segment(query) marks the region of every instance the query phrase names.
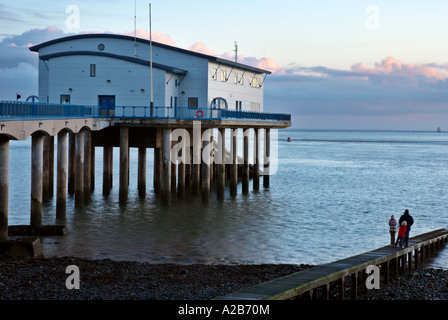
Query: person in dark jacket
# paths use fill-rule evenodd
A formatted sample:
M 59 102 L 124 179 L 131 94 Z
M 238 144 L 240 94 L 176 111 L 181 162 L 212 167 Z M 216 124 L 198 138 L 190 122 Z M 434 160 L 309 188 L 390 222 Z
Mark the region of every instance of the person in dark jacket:
M 408 246 L 409 236 L 410 231 L 412 226 L 414 222 L 413 218 L 409 213 L 408 209 L 406 209 L 404 213 L 400 218 L 399 221 L 399 225 L 401 225 L 403 221 L 406 221 L 407 223 L 407 228 L 404 239 L 404 246 L 406 247 Z

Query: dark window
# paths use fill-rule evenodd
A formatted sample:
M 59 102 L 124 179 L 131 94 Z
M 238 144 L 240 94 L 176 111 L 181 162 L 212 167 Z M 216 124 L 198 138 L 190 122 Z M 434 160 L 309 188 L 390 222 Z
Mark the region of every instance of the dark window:
M 196 97 L 189 97 L 188 100 L 188 107 L 191 108 L 197 109 L 198 107 L 198 98 Z
M 60 98 L 60 103 L 63 104 L 70 104 L 70 95 L 61 95 Z

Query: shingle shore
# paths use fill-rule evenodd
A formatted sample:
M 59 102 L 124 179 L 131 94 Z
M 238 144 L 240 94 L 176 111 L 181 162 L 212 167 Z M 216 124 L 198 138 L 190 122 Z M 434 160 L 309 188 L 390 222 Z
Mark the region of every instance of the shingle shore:
M 155 264 L 123 261 L 101 260 L 92 260 L 68 257 L 64 258 L 0 258 L 0 300 L 15 300 L 19 299 L 32 300 L 200 300 L 210 299 L 252 285 L 306 269 L 308 265 L 203 265 Z M 73 275 L 72 271 L 66 272 L 66 268 L 72 265 L 79 267 L 79 289 L 67 289 L 66 280 Z
M 245 288 L 250 286 L 312 267 L 308 265 L 269 264 L 251 265 L 208 265 L 154 264 L 125 261 L 93 260 L 72 257 L 58 258 L 12 258 L 0 257 L 0 300 L 206 300 Z M 370 290 L 358 298 L 369 300 L 448 300 L 448 270 L 426 268 L 417 270 L 403 275 L 377 290 Z M 66 272 L 66 268 L 72 265 L 79 267 L 79 289 L 67 289 L 66 282 L 72 275 L 72 271 Z

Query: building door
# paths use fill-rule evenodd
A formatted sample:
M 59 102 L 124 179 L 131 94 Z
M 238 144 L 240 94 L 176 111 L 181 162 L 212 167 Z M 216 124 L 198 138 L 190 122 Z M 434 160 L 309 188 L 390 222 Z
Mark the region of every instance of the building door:
M 110 116 L 114 115 L 115 103 L 115 95 L 99 95 L 98 98 L 98 104 L 101 108 L 100 109 L 100 115 L 105 116 L 109 115 Z

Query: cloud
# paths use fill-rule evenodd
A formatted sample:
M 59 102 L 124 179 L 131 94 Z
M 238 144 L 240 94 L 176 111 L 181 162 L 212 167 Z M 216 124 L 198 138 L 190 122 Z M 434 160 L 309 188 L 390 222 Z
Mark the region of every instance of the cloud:
M 299 73 L 325 77 L 342 77 L 368 80 L 372 83 L 383 85 L 416 86 L 426 83 L 436 84 L 447 79 L 447 75 L 439 71 L 430 65 L 424 65 L 405 63 L 393 57 L 388 57 L 377 63 L 375 63 L 373 67 L 369 67 L 362 62 L 354 64 L 347 70 L 342 70 L 329 68 L 322 66 L 308 67 L 292 66 L 285 71 L 288 73 Z
M 60 29 L 56 27 L 49 27 L 44 29 L 33 29 L 23 33 L 23 34 L 7 37 L 0 41 L 0 69 L 17 67 L 21 63 L 27 63 L 37 68 L 37 57 L 35 53 L 29 51 L 29 47 L 36 44 L 67 35 Z
M 160 31 L 154 31 L 156 32 L 152 32 L 152 41 L 157 42 L 172 46 L 175 46 L 175 42 L 173 38 L 170 36 L 166 34 L 161 33 Z M 149 39 L 150 38 L 149 33 L 150 32 L 144 29 L 136 29 L 136 31 L 126 31 L 122 33 L 125 35 L 132 36 L 136 36 L 139 38 L 145 39 Z
M 302 67 L 296 66 L 287 69 L 287 74 L 274 74 L 266 79 L 265 90 L 265 111 L 270 112 L 280 112 L 291 113 L 297 117 L 296 125 L 304 127 L 309 126 L 311 118 L 315 120 L 314 126 L 319 127 L 361 126 L 357 121 L 363 120 L 363 126 L 357 128 L 372 127 L 377 128 L 387 122 L 391 127 L 394 123 L 399 123 L 403 126 L 437 126 L 437 122 L 444 118 L 448 121 L 448 84 L 446 75 L 427 65 L 409 64 L 392 57 L 388 57 L 377 63 L 372 67 L 359 63 L 346 70 L 334 69 L 321 66 L 315 67 Z M 422 123 L 415 120 L 419 117 L 426 120 Z M 326 122 L 318 121 L 326 118 Z
M 38 72 L 37 71 L 38 63 L 37 54 L 29 50 L 29 47 L 36 44 L 67 35 L 60 29 L 56 27 L 50 27 L 43 29 L 32 29 L 19 35 L 15 35 L 4 38 L 0 43 L 0 99 L 7 100 L 16 100 L 16 94 L 20 94 L 24 100 L 31 95 L 37 95 Z
M 204 42 L 197 42 L 192 45 L 186 48 L 188 50 L 204 54 L 212 56 L 216 56 L 216 57 L 220 56 L 215 50 L 208 48 Z
M 242 55 L 238 55 L 236 60 L 240 63 L 266 70 L 276 73 L 286 73 L 286 68 L 283 67 L 277 64 L 277 62 L 272 58 L 265 57 L 261 58 L 251 57 L 246 57 Z M 233 61 L 235 58 L 234 52 L 226 52 L 222 54 L 218 54 L 215 50 L 208 48 L 204 42 L 197 42 L 186 49 L 192 51 L 214 56 Z
M 19 15 L 12 10 L 11 10 L 3 4 L 0 4 L 0 19 L 1 21 L 16 22 L 22 22 L 22 20 Z
M 427 81 L 434 83 L 446 79 L 446 75 L 439 72 L 434 68 L 428 66 L 408 63 L 405 63 L 393 57 L 387 57 L 380 62 L 375 64 L 374 67 L 367 67 L 364 63 L 359 63 L 352 66 L 350 71 L 354 73 L 359 73 L 373 79 L 379 80 L 384 82 L 398 80 L 407 79 L 407 85 L 416 85 L 421 82 L 422 77 Z M 389 83 L 393 84 L 394 82 Z

